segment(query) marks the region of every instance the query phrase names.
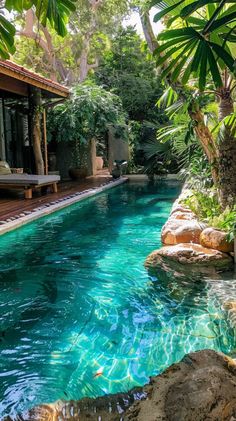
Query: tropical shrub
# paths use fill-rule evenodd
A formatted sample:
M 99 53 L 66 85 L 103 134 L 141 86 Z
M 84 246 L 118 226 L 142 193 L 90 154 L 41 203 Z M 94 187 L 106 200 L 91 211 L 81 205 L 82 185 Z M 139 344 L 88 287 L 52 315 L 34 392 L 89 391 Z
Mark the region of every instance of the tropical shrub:
M 91 83 L 84 83 L 75 87 L 69 99 L 63 103 L 56 106 L 48 113 L 48 124 L 49 140 L 54 139 L 59 142 L 69 142 L 75 146 L 74 153 L 74 157 L 77 164 L 85 149 L 86 149 L 91 139 L 95 138 L 101 147 L 105 142 L 105 137 L 110 125 L 115 127 L 118 136 L 127 137 L 126 116 L 122 108 L 121 102 L 118 96 L 103 89 L 103 88 Z
M 144 42 L 133 27 L 124 28 L 119 26 L 112 39 L 110 51 L 104 54 L 99 67 L 95 72 L 94 77 L 97 83 L 101 85 L 106 89 L 118 95 L 122 102 L 123 107 L 127 114 L 129 119 L 129 133 L 130 159 L 128 171 L 134 173 L 144 171 L 145 163 L 149 168 L 150 162 L 146 163 L 143 147 L 147 139 L 149 139 L 160 125 L 168 121 L 164 111 L 156 106 L 156 102 L 163 92 L 163 85 L 160 77 L 157 75 L 155 62 L 148 51 Z
M 228 234 L 228 239 L 229 241 L 233 240 L 236 234 L 236 205 L 232 208 L 228 207 L 222 212 L 217 193 L 215 189 L 211 188 L 203 191 L 193 190 L 191 194 L 183 201 L 198 217 L 201 220 L 205 222 L 209 225 L 216 228 L 226 231 Z

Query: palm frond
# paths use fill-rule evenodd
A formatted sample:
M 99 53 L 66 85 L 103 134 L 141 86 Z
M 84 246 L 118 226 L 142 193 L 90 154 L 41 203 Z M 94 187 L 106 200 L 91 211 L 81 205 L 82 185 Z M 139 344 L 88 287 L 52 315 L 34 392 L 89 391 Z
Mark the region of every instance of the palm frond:
M 161 108 L 162 107 L 169 107 L 175 103 L 177 101 L 178 97 L 177 93 L 169 86 L 164 92 L 163 94 L 158 100 L 156 104 L 157 106 Z

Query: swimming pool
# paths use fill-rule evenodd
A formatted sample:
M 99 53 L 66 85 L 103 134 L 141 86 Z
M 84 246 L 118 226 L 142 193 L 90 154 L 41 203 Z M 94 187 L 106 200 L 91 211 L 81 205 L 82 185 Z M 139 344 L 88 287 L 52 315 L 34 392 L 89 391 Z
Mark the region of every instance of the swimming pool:
M 132 183 L 120 186 L 33 223 L 0 238 L 0 408 L 0 417 L 9 414 L 13 415 L 41 403 L 54 401 L 58 399 L 78 399 L 85 396 L 95 396 L 129 390 L 134 386 L 146 384 L 150 375 L 158 374 L 172 363 L 182 358 L 185 353 L 204 348 L 210 348 L 234 354 L 234 334 L 221 307 L 220 299 L 225 287 L 221 277 L 194 283 L 194 279 L 162 280 L 148 274 L 143 265 L 146 256 L 154 249 L 160 247 L 160 231 L 169 214 L 173 201 L 180 192 L 180 186 L 172 181 L 153 184 L 143 183 Z M 230 274 L 228 282 L 232 294 L 233 283 Z

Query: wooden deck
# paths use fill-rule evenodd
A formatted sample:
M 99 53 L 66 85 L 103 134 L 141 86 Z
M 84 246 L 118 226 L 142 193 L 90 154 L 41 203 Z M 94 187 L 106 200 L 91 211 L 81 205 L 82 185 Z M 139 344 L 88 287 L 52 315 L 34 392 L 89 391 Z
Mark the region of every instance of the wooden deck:
M 69 196 L 78 192 L 82 192 L 89 189 L 101 186 L 111 180 L 111 176 L 103 175 L 105 176 L 94 177 L 90 177 L 85 180 L 81 181 L 75 181 L 63 182 L 58 184 L 58 193 L 50 193 L 46 192 L 42 195 L 35 193 L 32 199 L 28 200 L 24 198 L 24 193 L 20 193 L 15 191 L 0 190 L 0 222 L 13 220 L 17 217 L 22 216 L 26 212 L 30 212 L 34 209 L 41 206 L 49 204 L 55 201 Z

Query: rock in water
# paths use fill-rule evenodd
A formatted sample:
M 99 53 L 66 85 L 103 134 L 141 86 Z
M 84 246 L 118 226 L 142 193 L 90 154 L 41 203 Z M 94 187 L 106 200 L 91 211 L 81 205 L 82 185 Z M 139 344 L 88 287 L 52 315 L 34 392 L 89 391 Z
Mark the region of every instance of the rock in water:
M 130 421 L 232 421 L 236 419 L 236 367 L 235 362 L 224 355 L 211 350 L 204 350 L 186 355 L 181 362 L 173 365 L 166 370 L 161 375 L 151 379 L 150 385 L 147 385 L 144 389 L 147 393 L 148 397 L 144 401 L 135 403 L 126 413 L 125 420 Z
M 177 268 L 176 263 L 182 265 L 177 267 L 184 272 L 188 273 L 191 269 L 207 273 L 209 268 L 231 269 L 233 262 L 232 257 L 225 253 L 215 250 L 203 247 L 198 244 L 183 244 L 185 243 L 172 246 L 166 246 L 152 252 L 147 258 L 145 264 L 147 267 L 156 268 L 157 270 L 162 267 L 168 271 L 173 265 L 173 269 Z
M 89 398 L 84 398 L 78 401 L 67 400 L 69 401 L 59 400 L 50 404 L 43 404 L 35 407 L 28 411 L 13 418 L 9 417 L 6 418 L 2 421 L 119 421 L 124 420 L 124 415 L 127 408 L 132 405 L 134 401 L 144 399 L 146 396 L 141 387 L 132 389 L 130 392 L 124 393 L 119 393 L 96 398 L 95 399 Z

